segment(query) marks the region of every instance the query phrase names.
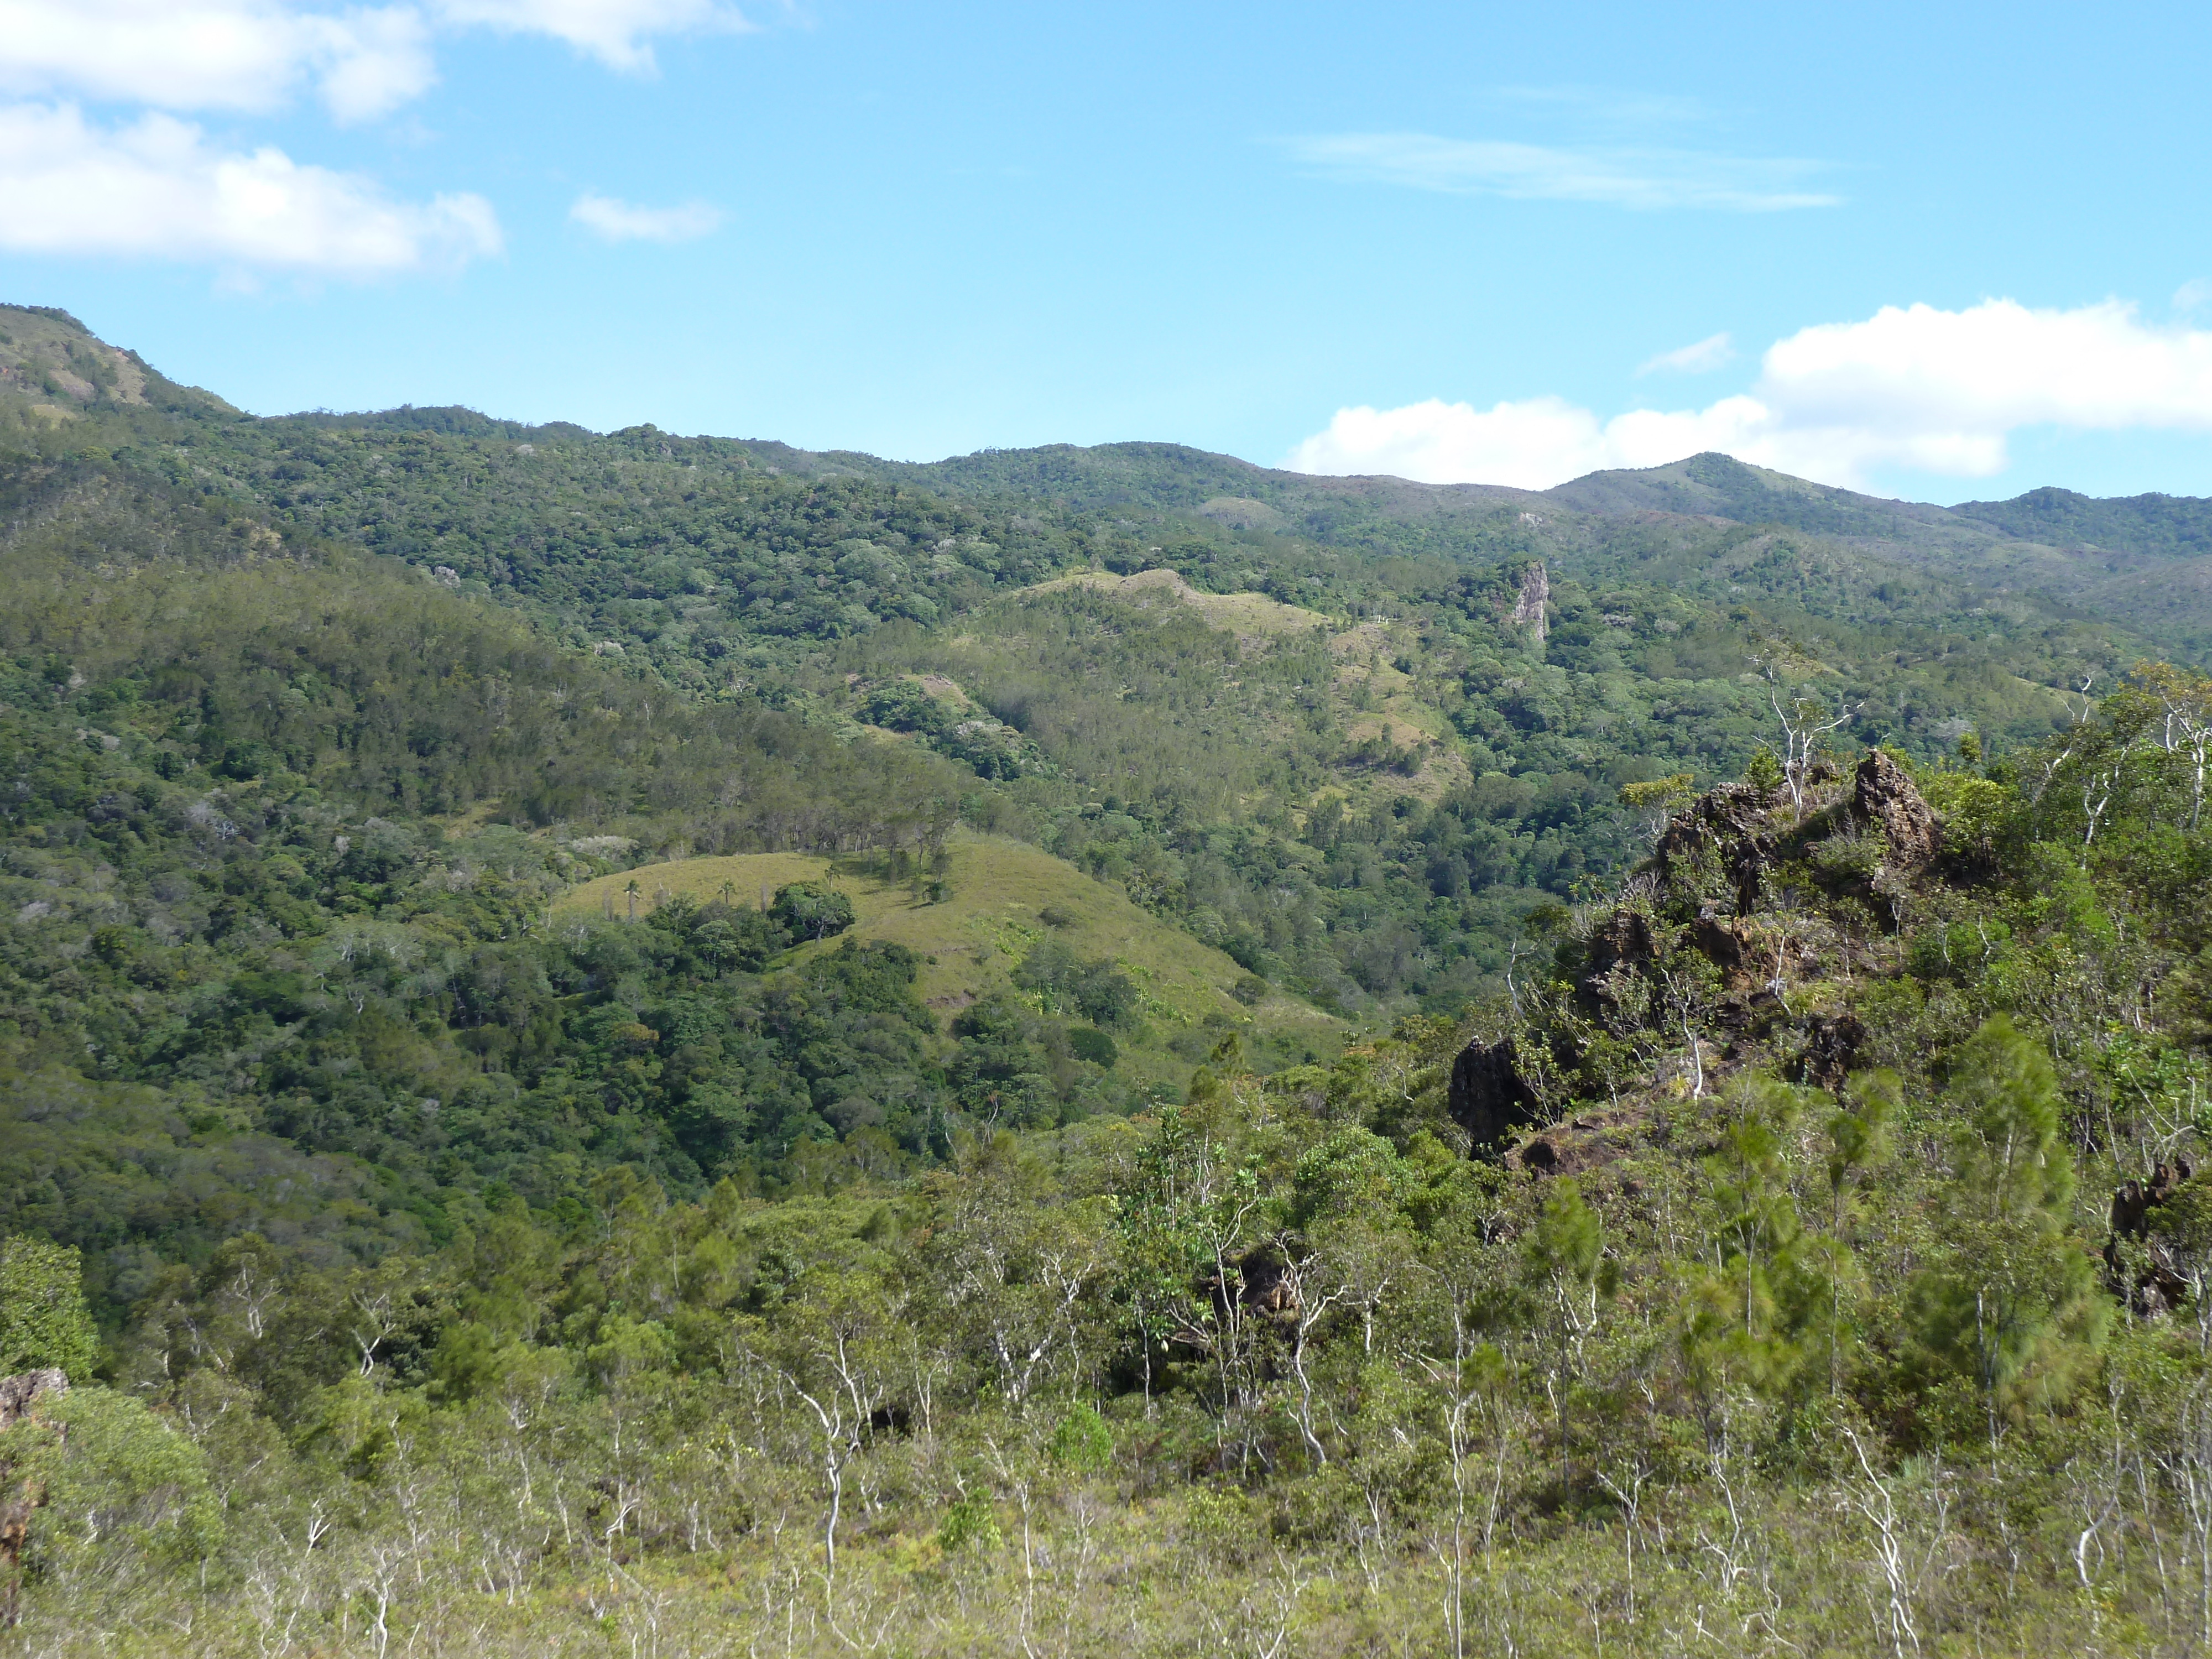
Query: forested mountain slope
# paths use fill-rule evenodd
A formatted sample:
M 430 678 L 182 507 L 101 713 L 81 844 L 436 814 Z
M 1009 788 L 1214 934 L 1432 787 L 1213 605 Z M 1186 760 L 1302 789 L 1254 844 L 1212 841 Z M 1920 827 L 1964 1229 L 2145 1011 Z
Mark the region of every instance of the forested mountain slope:
M 2015 580 L 2099 529 L 2146 570 L 2196 568 L 2186 502 L 1902 507 L 1705 457 L 1544 494 L 1294 477 L 1165 445 L 993 453 L 918 467 L 757 442 L 510 423 L 456 410 L 252 418 L 94 339 L 63 313 L 0 307 L 0 1600 L 27 1654 L 1186 1651 L 2198 1651 L 2212 1626 L 2207 1383 L 2208 769 L 2212 682 L 2149 659 L 2186 632 Z
M 1126 444 L 985 453 L 908 468 L 852 456 L 812 458 L 813 463 L 967 493 L 1048 497 L 1098 510 L 1127 506 L 1196 513 L 1224 522 L 1292 531 L 1328 544 L 1409 552 L 1485 553 L 1542 550 L 1579 573 L 1583 558 L 1607 564 L 1655 534 L 1692 544 L 1719 526 L 1668 520 L 1720 520 L 1753 529 L 1780 527 L 1821 538 L 1831 556 L 1855 556 L 1879 567 L 1905 566 L 1986 592 L 2035 597 L 2128 623 L 2196 660 L 2212 651 L 2212 504 L 2166 495 L 2098 502 L 2064 490 L 2034 490 L 2010 502 L 1968 502 L 1952 507 L 1882 499 L 1807 482 L 1711 453 L 1646 471 L 1598 472 L 1540 493 L 1482 485 L 1429 486 L 1392 478 L 1322 478 L 1277 471 L 1166 444 Z

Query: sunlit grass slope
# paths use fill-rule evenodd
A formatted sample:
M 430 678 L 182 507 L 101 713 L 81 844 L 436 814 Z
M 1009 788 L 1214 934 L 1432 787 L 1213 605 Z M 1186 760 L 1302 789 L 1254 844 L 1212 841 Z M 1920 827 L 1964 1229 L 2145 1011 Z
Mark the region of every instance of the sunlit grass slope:
M 950 1014 L 1007 985 L 1010 975 L 1036 941 L 1053 933 L 1084 958 L 1110 957 L 1139 983 L 1152 1041 L 1134 1045 L 1164 1060 L 1171 1043 L 1188 1052 L 1195 1035 L 1232 1029 L 1280 1044 L 1334 1048 L 1342 1024 L 1300 1001 L 1273 991 L 1249 1008 L 1231 994 L 1245 972 L 1232 958 L 1153 917 L 1122 894 L 1060 859 L 1013 840 L 962 834 L 950 841 L 942 901 L 932 903 L 912 880 L 893 881 L 859 861 L 791 853 L 700 857 L 604 876 L 573 889 L 556 906 L 556 915 L 629 915 L 633 880 L 638 915 L 680 896 L 756 907 L 778 887 L 794 881 L 832 882 L 852 898 L 857 916 L 852 936 L 904 945 L 925 956 L 919 989 L 928 1006 Z
M 1157 568 L 1126 576 L 1098 572 L 1079 573 L 1035 585 L 1021 592 L 1025 594 L 1044 593 L 1079 586 L 1130 599 L 1161 594 L 1197 611 L 1212 626 L 1230 632 L 1248 642 L 1268 635 L 1334 626 L 1331 618 L 1321 612 L 1278 601 L 1261 592 L 1212 593 L 1192 587 L 1173 569 Z

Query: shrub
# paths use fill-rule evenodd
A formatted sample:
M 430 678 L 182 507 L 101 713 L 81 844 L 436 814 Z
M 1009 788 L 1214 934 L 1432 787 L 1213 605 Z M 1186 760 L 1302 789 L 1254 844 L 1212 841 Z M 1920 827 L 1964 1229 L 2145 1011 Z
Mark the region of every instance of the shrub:
M 771 919 L 795 939 L 820 940 L 844 932 L 853 925 L 856 915 L 850 898 L 835 888 L 807 883 L 794 883 L 777 890 L 769 911 Z
M 0 1376 L 52 1367 L 64 1370 L 75 1383 L 88 1381 L 98 1361 L 100 1345 L 82 1290 L 80 1255 L 76 1249 L 33 1238 L 15 1236 L 0 1243 Z

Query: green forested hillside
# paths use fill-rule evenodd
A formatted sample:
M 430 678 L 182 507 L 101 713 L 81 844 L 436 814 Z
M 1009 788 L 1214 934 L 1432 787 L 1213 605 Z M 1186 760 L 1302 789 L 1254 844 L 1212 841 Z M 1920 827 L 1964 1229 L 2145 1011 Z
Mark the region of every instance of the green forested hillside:
M 425 410 L 256 420 L 91 338 L 64 313 L 0 307 L 0 1376 L 58 1368 L 70 1384 L 0 1389 L 3 1648 L 38 1654 L 507 1652 L 2196 1652 L 2212 1629 L 2204 1424 L 2211 857 L 2203 811 L 2212 686 L 2186 664 L 2187 623 L 2005 574 L 2064 569 L 2094 522 L 2131 570 L 2192 568 L 2187 503 L 1877 503 L 1711 457 L 1532 494 L 1280 475 L 1164 445 L 986 454 L 932 465 Z
M 1954 507 L 1953 513 L 1992 523 L 2016 536 L 2054 545 L 2088 544 L 2091 550 L 2194 559 L 2212 551 L 2212 514 L 2202 500 L 2152 494 L 2122 499 L 2095 500 L 2069 490 L 2045 487 L 2004 502 L 1971 501 Z

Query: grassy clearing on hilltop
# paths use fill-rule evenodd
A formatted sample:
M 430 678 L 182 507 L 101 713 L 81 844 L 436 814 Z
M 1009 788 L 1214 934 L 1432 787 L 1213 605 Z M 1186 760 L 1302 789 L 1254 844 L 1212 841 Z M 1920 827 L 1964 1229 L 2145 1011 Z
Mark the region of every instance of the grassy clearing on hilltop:
M 1334 626 L 1332 617 L 1255 592 L 1207 592 L 1191 586 L 1173 568 L 1158 568 L 1127 575 L 1096 572 L 1080 573 L 1033 586 L 1024 592 L 1036 594 L 1081 587 L 1111 595 L 1130 597 L 1162 592 L 1199 613 L 1211 625 L 1238 635 L 1240 642 L 1251 643 L 1261 637 Z
M 1144 1035 L 1127 1044 L 1131 1060 L 1149 1075 L 1180 1077 L 1231 1029 L 1249 1046 L 1281 1049 L 1287 1058 L 1334 1048 L 1340 1023 L 1291 997 L 1259 989 L 1235 960 L 1140 909 L 1121 891 L 1030 845 L 997 837 L 957 835 L 947 842 L 944 872 L 894 878 L 884 861 L 785 853 L 697 858 L 611 874 L 572 889 L 556 905 L 555 916 L 629 915 L 633 882 L 641 917 L 678 897 L 754 907 L 791 882 L 835 884 L 852 900 L 855 915 L 852 938 L 900 945 L 924 957 L 916 988 L 925 1005 L 949 1015 L 1007 988 L 1011 975 L 1040 939 L 1054 936 L 1081 958 L 1109 958 L 1135 981 L 1143 995 Z M 836 947 L 825 942 L 798 947 L 798 958 Z M 931 882 L 942 882 L 941 898 L 929 897 Z

